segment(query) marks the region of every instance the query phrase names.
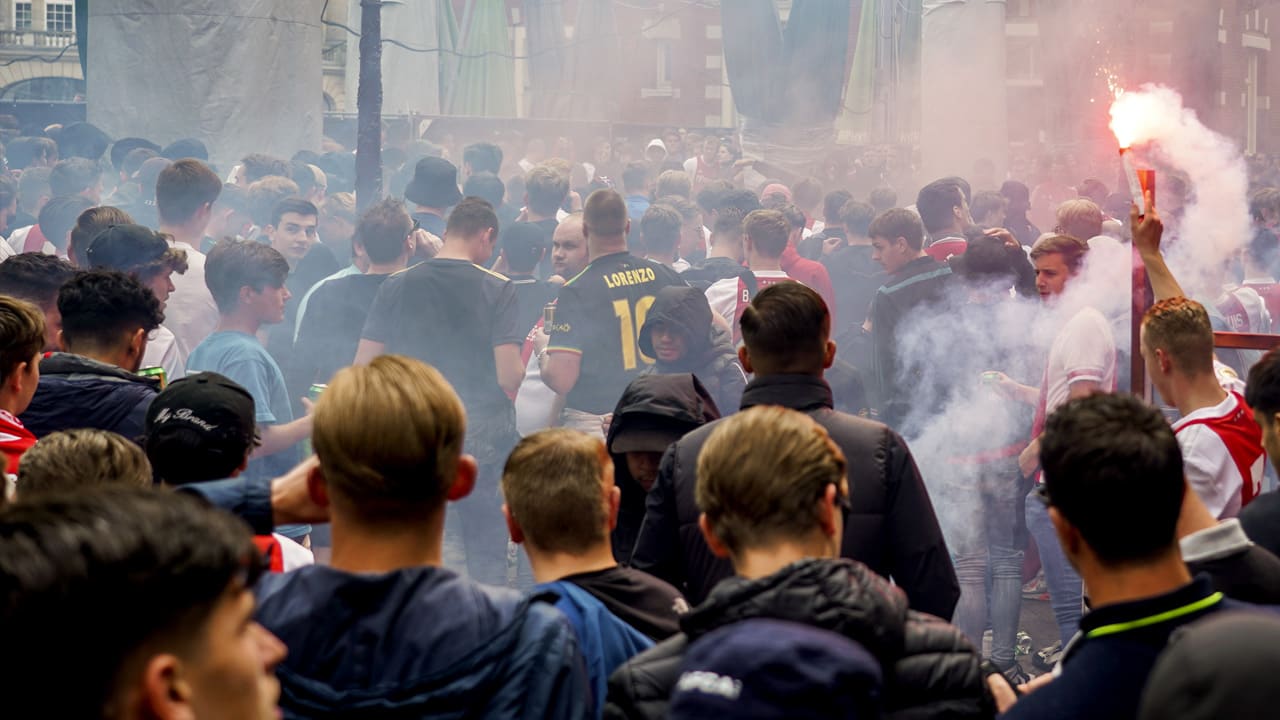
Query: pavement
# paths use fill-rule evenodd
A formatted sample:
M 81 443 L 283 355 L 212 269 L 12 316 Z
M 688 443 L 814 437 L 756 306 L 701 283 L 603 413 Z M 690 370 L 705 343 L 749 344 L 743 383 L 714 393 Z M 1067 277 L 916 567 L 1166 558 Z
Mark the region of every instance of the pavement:
M 1035 653 L 1057 641 L 1059 636 L 1058 630 L 1049 601 L 1023 599 L 1020 615 L 1019 629 L 1028 633 L 1032 640 L 1032 650 L 1030 655 L 1017 658 L 1025 672 L 1033 676 L 1045 673 L 1033 664 L 1032 658 Z

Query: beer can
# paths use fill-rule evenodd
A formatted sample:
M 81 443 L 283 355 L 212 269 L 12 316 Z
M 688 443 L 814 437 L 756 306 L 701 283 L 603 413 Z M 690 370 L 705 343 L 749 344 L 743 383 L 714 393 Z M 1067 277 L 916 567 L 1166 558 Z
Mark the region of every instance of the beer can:
M 311 384 L 308 391 L 307 396 L 313 403 L 318 401 L 323 392 L 327 389 L 327 384 Z
M 556 306 L 554 302 L 544 305 L 543 312 L 543 326 L 545 332 L 550 333 L 555 323 L 555 314 Z
M 307 398 L 313 403 L 317 402 L 322 394 L 327 388 L 327 384 L 317 384 L 310 384 L 307 394 Z M 303 456 L 308 457 L 312 455 L 314 451 L 309 435 L 302 443 Z
M 167 384 L 167 380 L 166 373 L 163 367 L 154 366 L 139 369 L 137 373 L 140 376 L 154 378 L 158 380 L 160 389 L 163 390 Z

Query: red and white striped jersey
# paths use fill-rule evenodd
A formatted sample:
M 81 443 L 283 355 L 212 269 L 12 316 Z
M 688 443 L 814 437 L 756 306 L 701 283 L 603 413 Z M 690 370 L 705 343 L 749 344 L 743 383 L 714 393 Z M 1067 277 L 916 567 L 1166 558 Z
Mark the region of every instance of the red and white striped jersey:
M 1196 410 L 1174 423 L 1173 428 L 1182 451 L 1186 478 L 1214 515 L 1220 519 L 1233 517 L 1260 493 L 1266 460 L 1260 429 L 1253 418 L 1252 411 L 1238 393 L 1230 392 L 1225 400 L 1217 405 Z
M 720 280 L 712 284 L 705 292 L 713 312 L 721 316 L 733 330 L 733 339 L 735 346 L 741 341 L 741 333 L 739 323 L 743 313 L 752 300 L 750 290 L 740 278 L 734 277 Z M 754 272 L 757 284 L 757 292 L 772 285 L 793 279 L 783 271 L 769 271 L 763 270 Z

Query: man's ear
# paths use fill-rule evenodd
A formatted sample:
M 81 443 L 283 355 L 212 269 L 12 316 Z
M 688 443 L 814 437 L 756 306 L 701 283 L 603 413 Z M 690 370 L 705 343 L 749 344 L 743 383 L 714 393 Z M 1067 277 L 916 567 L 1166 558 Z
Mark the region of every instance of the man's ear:
M 308 473 L 307 482 L 308 494 L 313 503 L 320 507 L 330 508 L 331 502 L 321 466 L 317 465 Z
M 754 374 L 754 370 L 752 366 L 748 349 L 745 344 L 738 347 L 738 356 L 740 363 L 747 374 Z
M 509 506 L 504 502 L 501 508 L 511 540 L 517 544 L 521 544 L 525 540 L 522 529 L 510 511 Z
M 823 364 L 824 369 L 830 369 L 832 366 L 836 357 L 837 347 L 836 343 L 832 340 L 828 340 L 825 345 L 824 366 Z
M 1161 348 L 1156 348 L 1155 351 L 1157 358 L 1159 368 L 1163 374 L 1167 374 L 1171 371 L 1173 363 L 1170 354 Z
M 620 488 L 615 485 L 611 485 L 606 499 L 607 505 L 607 514 L 608 528 L 611 533 L 616 528 L 617 524 L 617 519 L 620 508 L 621 494 Z
M 464 453 L 459 460 L 455 479 L 448 489 L 446 496 L 447 500 L 455 502 L 468 496 L 474 488 L 478 471 L 477 462 L 473 456 Z
M 839 530 L 836 521 L 836 516 L 839 511 L 836 503 L 836 499 L 838 491 L 835 484 L 828 484 L 823 495 L 818 501 L 818 523 L 824 535 L 829 538 L 834 538 Z
M 144 667 L 136 696 L 139 709 L 138 714 L 143 717 L 166 718 L 195 718 L 191 705 L 193 692 L 189 682 L 185 678 L 181 661 L 176 656 L 169 654 L 160 654 L 150 657 Z M 120 710 L 128 711 L 127 707 Z
M 724 559 L 730 557 L 730 553 L 728 549 L 714 533 L 705 513 L 700 513 L 698 521 L 699 528 L 708 546 L 716 557 Z
M 147 340 L 147 331 L 142 328 L 137 328 L 130 337 L 129 344 L 130 348 L 133 353 L 140 361 L 144 354 Z
M 26 381 L 25 379 L 30 367 L 30 362 L 21 362 L 15 368 L 5 383 L 9 391 L 15 394 L 20 394 Z

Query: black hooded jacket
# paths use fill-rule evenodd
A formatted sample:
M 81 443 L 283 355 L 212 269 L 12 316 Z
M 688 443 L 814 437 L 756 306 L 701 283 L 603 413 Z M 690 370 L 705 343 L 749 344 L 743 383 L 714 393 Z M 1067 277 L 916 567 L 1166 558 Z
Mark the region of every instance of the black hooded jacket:
M 664 323 L 679 329 L 686 339 L 687 344 L 685 356 L 675 363 L 664 363 L 660 358 L 644 372 L 662 374 L 693 373 L 711 395 L 721 416 L 735 412 L 746 384 L 746 378 L 728 333 L 720 332 L 712 324 L 712 312 L 704 293 L 694 288 L 671 286 L 659 291 L 639 334 L 639 347 L 646 355 L 656 358 L 652 340 L 652 332 L 656 323 Z
M 656 421 L 679 436 L 719 418 L 719 413 L 703 385 L 691 374 L 671 375 L 642 375 L 628 385 L 615 408 L 607 439 L 607 446 L 612 448 L 614 439 L 623 431 L 641 425 L 652 427 Z M 624 455 L 611 453 L 615 469 L 615 482 L 621 492 L 621 504 L 612 538 L 615 558 L 622 564 L 628 563 L 646 511 L 646 491 L 631 475 Z
M 614 672 L 609 681 L 605 718 L 663 718 L 680 673 L 681 662 L 689 644 L 714 630 L 741 620 L 764 618 L 797 622 L 834 632 L 862 644 L 881 664 L 885 677 L 884 702 L 885 718 L 991 718 L 995 709 L 980 669 L 981 655 L 955 627 L 928 615 L 909 610 L 904 593 L 861 564 L 850 560 L 813 559 L 796 562 L 769 576 L 753 581 L 735 577 L 719 584 L 708 598 L 681 620 L 682 633 L 638 655 Z
M 907 593 L 912 609 L 950 618 L 960 595 L 954 569 L 928 494 L 907 444 L 886 425 L 834 411 L 831 390 L 823 378 L 805 375 L 756 376 L 743 394 L 742 409 L 760 405 L 776 405 L 804 412 L 825 428 L 847 458 L 852 511 L 845 525 L 841 555 L 866 564 L 875 573 L 890 578 Z M 663 579 L 680 589 L 691 603 L 700 603 L 719 581 L 732 575 L 730 563 L 713 555 L 698 529 L 699 512 L 694 499 L 697 457 L 716 425 L 712 423 L 686 435 L 668 449 L 660 464 L 656 483 L 648 494 L 646 512 L 631 560 L 633 566 Z

